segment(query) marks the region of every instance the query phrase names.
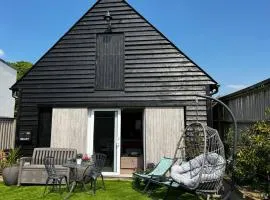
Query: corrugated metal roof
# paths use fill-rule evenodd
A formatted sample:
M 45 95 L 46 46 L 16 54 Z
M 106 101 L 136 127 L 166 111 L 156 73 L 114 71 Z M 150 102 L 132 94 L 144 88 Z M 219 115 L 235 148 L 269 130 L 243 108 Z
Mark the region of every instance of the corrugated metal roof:
M 240 90 L 224 96 L 220 97 L 219 99 L 223 100 L 227 100 L 238 97 L 239 96 L 241 96 L 245 94 L 253 91 L 257 89 L 262 89 L 266 86 L 269 85 L 270 87 L 270 78 L 267 79 L 262 81 L 246 88 Z

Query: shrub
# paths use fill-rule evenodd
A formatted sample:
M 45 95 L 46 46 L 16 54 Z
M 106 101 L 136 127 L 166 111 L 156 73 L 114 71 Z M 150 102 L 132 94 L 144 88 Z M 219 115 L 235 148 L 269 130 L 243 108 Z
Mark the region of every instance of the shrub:
M 0 150 L 0 176 L 2 173 L 2 169 L 3 169 L 6 162 L 6 156 L 7 158 L 5 151 L 4 150 Z
M 241 184 L 245 183 L 246 184 L 261 183 L 269 181 L 270 169 L 270 121 L 258 121 L 253 125 L 246 131 L 241 134 L 241 140 L 238 147 L 237 151 L 235 167 L 235 172 L 236 180 Z
M 20 156 L 20 149 L 16 148 L 14 149 L 12 149 L 7 152 L 2 150 L 0 152 L 0 168 L 2 169 L 8 167 L 10 167 L 14 165 L 18 164 L 18 160 Z

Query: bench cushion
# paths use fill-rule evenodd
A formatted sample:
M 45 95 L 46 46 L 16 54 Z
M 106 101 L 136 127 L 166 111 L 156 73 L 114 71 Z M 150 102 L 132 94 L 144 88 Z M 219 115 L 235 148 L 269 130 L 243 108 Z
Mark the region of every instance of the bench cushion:
M 23 168 L 25 170 L 40 169 L 45 170 L 45 166 L 43 165 L 24 165 Z M 55 165 L 55 168 L 59 170 L 66 170 L 69 168 L 65 167 L 61 166 L 63 165 Z

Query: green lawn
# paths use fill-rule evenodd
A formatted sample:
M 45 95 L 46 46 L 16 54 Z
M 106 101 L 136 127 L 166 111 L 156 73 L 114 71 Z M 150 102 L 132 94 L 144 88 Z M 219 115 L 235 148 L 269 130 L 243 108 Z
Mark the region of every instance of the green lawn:
M 131 181 L 110 181 L 108 180 L 105 182 L 106 188 L 105 192 L 102 188 L 98 188 L 95 197 L 90 193 L 85 192 L 80 190 L 80 188 L 76 189 L 73 195 L 68 199 L 73 200 L 85 200 L 83 199 L 91 200 L 89 199 L 98 200 L 116 200 L 120 199 L 131 200 L 141 200 L 158 199 L 162 199 L 165 193 L 165 189 L 163 188 L 159 189 L 155 192 L 148 198 L 148 195 L 134 189 L 133 189 Z M 48 194 L 43 199 L 44 186 L 23 186 L 19 187 L 15 186 L 6 186 L 0 181 L 0 200 L 34 200 L 39 199 L 54 200 L 63 199 L 67 193 L 63 191 L 63 195 L 61 196 L 56 192 L 52 192 Z M 181 197 L 181 199 L 190 200 L 196 199 L 194 195 L 187 193 L 179 191 L 171 191 L 169 198 L 174 200 L 178 198 L 176 197 Z M 98 186 L 101 186 L 101 183 L 98 183 Z

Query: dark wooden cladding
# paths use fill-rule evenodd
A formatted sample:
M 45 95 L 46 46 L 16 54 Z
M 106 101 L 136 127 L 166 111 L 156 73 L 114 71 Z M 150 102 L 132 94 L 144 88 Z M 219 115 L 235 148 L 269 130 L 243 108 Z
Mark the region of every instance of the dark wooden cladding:
M 96 68 L 96 90 L 124 90 L 124 34 L 99 34 L 97 37 L 96 58 L 96 63 L 97 61 Z
M 196 120 L 194 114 L 195 105 L 194 94 L 206 94 L 206 86 L 217 83 L 157 30 L 124 0 L 100 0 L 39 60 L 25 77 L 15 85 L 12 89 L 20 89 L 22 97 L 19 107 L 21 111 L 17 126 L 19 130 L 31 130 L 33 134 L 33 143 L 22 147 L 26 152 L 30 152 L 37 145 L 38 137 L 38 110 L 39 106 L 52 107 L 88 107 L 92 108 L 137 107 L 185 107 L 186 124 Z M 97 55 L 107 50 L 96 45 L 100 39 L 100 35 L 106 36 L 107 24 L 104 20 L 104 16 L 109 10 L 112 17 L 112 37 L 122 37 L 122 44 L 119 43 L 118 50 L 123 52 L 123 65 L 117 63 L 120 59 L 112 61 L 115 68 L 107 68 L 102 71 L 98 70 L 99 61 Z M 104 76 L 102 81 L 103 73 L 108 73 L 113 81 L 108 84 L 116 91 L 100 91 L 96 89 L 107 84 Z M 206 101 L 201 101 L 199 106 L 199 120 L 206 122 Z M 117 74 L 116 66 L 120 69 Z M 120 85 L 123 90 L 119 92 Z M 101 82 L 96 81 L 100 78 Z

